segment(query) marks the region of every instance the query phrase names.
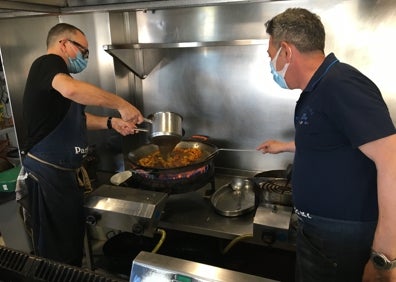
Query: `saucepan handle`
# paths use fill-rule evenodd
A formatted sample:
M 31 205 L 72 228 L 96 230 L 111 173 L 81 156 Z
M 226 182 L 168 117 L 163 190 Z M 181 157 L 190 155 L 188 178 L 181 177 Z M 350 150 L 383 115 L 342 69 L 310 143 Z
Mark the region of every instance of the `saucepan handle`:
M 135 128 L 134 131 L 143 132 L 149 132 L 149 130 L 148 129 L 140 128 Z
M 135 129 L 135 131 L 140 132 L 151 132 L 151 130 L 146 128 L 139 128 L 139 127 Z M 144 122 L 146 122 L 152 124 L 152 120 L 147 118 L 144 118 Z

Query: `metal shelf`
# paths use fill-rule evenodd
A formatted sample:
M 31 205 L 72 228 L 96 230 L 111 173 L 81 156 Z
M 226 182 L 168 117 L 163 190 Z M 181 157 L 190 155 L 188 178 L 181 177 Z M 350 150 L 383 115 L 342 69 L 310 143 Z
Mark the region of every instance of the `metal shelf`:
M 165 56 L 163 50 L 166 49 L 189 48 L 217 47 L 224 46 L 238 46 L 261 45 L 266 44 L 268 40 L 264 39 L 246 39 L 244 40 L 218 41 L 202 42 L 186 42 L 164 43 L 137 43 L 125 44 L 105 45 L 103 46 L 104 50 L 120 62 L 137 76 L 142 79 L 146 78 L 148 75 L 163 58 Z

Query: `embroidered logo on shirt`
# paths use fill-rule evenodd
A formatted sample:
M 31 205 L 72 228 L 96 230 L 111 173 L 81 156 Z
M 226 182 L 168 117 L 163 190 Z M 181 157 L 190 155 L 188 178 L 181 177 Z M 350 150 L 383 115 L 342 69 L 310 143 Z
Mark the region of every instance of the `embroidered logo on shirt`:
M 301 211 L 294 207 L 295 214 L 297 214 L 299 216 L 310 219 L 312 218 L 309 213 L 307 213 L 303 211 Z
M 302 115 L 296 115 L 295 119 L 297 124 L 302 125 L 309 125 L 310 123 L 309 121 L 312 116 L 314 115 L 314 111 L 313 110 L 311 107 L 308 107 L 304 109 L 304 111 L 300 114 Z

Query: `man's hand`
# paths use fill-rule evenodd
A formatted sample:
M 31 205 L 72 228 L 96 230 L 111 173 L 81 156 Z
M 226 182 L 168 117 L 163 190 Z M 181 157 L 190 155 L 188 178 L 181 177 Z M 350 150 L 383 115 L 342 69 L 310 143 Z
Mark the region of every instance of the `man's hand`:
M 276 154 L 284 152 L 294 152 L 295 150 L 295 146 L 294 141 L 288 142 L 284 142 L 276 140 L 267 140 L 257 147 L 256 149 L 260 151 L 264 154 L 267 153 Z
M 144 118 L 140 111 L 135 107 L 129 103 L 125 101 L 126 103 L 123 104 L 118 110 L 121 116 L 122 120 L 133 123 L 134 125 L 142 123 L 144 120 Z
M 119 133 L 124 136 L 136 133 L 138 131 L 135 131 L 136 127 L 135 123 L 133 122 L 129 122 L 125 121 L 120 118 L 117 118 L 113 117 L 112 120 L 112 128 Z

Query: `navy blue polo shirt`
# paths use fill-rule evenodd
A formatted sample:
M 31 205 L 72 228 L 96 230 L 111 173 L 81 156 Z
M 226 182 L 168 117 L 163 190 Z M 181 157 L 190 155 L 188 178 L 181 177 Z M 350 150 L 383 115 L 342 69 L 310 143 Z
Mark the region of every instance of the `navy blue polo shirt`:
M 299 211 L 308 214 L 338 219 L 363 221 L 376 220 L 378 215 L 377 194 L 377 176 L 375 164 L 360 151 L 358 147 L 371 141 L 391 135 L 396 132 L 387 107 L 377 86 L 368 78 L 352 66 L 339 62 L 332 52 L 325 59 L 310 81 L 307 87 L 301 94 L 296 106 L 294 123 L 296 132 L 295 139 L 296 148 L 292 179 L 294 204 Z

